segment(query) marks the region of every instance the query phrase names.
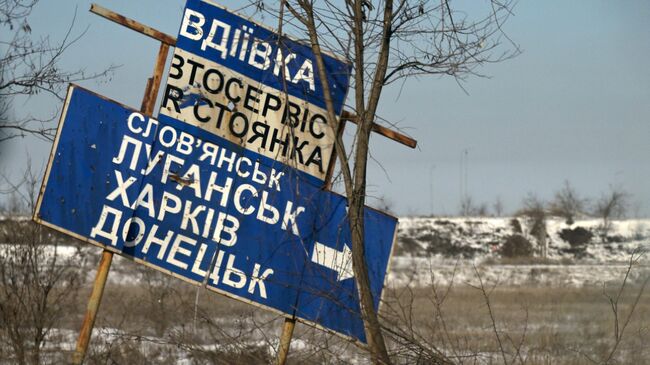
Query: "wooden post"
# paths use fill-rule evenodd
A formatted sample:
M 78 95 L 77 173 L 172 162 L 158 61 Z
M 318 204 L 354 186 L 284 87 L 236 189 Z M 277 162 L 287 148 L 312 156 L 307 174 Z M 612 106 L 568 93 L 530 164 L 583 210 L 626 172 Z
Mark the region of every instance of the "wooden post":
M 289 318 L 287 316 L 284 320 L 277 356 L 277 365 L 285 365 L 288 355 L 293 334 L 295 328 L 296 320 L 295 316 Z M 331 190 L 332 185 L 332 181 L 336 163 L 336 150 L 333 150 L 326 174 L 324 188 L 326 190 Z M 340 118 L 340 124 L 336 132 L 339 138 L 343 134 L 346 122 L 348 120 L 349 115 L 345 115 Z
M 102 298 L 105 285 L 110 268 L 113 256 L 113 253 L 107 250 L 103 250 L 93 287 L 88 303 L 86 312 L 78 338 L 75 351 L 73 355 L 72 364 L 77 365 L 82 364 L 85 356 L 90 339 L 96 316 Z
M 106 18 L 117 22 L 121 24 L 117 19 L 129 24 L 122 24 L 141 33 L 151 36 L 161 42 L 152 77 L 147 80 L 141 107 L 141 111 L 146 115 L 152 115 L 161 82 L 169 48 L 169 44 L 168 39 L 160 39 L 155 36 L 160 33 L 152 29 L 141 24 L 92 4 L 91 11 Z M 89 344 L 97 313 L 99 309 L 108 275 L 111 265 L 113 256 L 113 252 L 107 250 L 103 250 L 102 254 L 82 325 L 78 338 L 75 351 L 72 358 L 72 364 L 79 365 L 83 363 Z
M 160 45 L 153 74 L 152 82 L 152 86 L 149 90 L 149 102 L 143 110 L 144 113 L 148 115 L 152 115 L 155 104 L 160 87 L 163 73 L 169 49 L 169 45 L 165 43 L 161 42 Z
M 284 365 L 287 359 L 291 341 L 295 326 L 296 322 L 295 316 L 292 318 L 285 318 L 280 339 L 277 360 L 277 365 Z

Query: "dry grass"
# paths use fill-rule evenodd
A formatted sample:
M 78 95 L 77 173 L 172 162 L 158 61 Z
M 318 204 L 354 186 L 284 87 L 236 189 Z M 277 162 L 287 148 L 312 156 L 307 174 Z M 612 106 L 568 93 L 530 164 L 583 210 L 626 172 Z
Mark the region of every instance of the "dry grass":
M 466 363 L 551 364 L 605 364 L 616 342 L 614 334 L 615 319 L 607 294 L 613 296 L 618 292 L 619 286 L 570 288 L 492 286 L 484 282 L 492 314 L 489 312 L 484 291 L 466 284 L 457 284 L 442 294 L 447 288 L 392 291 L 385 315 L 404 326 L 413 323 L 414 330 L 421 336 L 421 341 L 432 345 L 459 362 Z M 650 293 L 645 290 L 639 300 L 621 342 L 609 363 L 634 364 L 650 364 L 650 349 L 647 345 L 650 341 Z M 627 317 L 642 287 L 629 286 L 623 291 L 618 304 L 619 319 Z M 446 294 L 442 303 L 436 300 L 436 292 L 439 298 Z M 502 356 L 500 347 L 504 349 L 506 360 Z
M 452 287 L 403 288 L 387 291 L 383 308 L 384 323 L 392 331 L 410 339 L 408 346 L 393 334 L 390 347 L 397 363 L 428 363 L 426 353 L 446 355 L 456 363 L 481 364 L 650 364 L 650 290 L 639 296 L 641 285 L 629 283 L 621 293 L 616 307 L 621 328 L 634 303 L 638 302 L 616 350 L 608 361 L 616 340 L 614 315 L 609 298 L 616 298 L 622 282 L 580 288 L 519 286 L 483 282 L 483 290 L 477 280 L 471 283 L 454 283 Z M 229 363 L 272 363 L 282 322 L 279 316 L 201 289 L 196 305 L 196 287 L 116 256 L 107 285 L 86 364 L 174 364 L 182 360 L 198 364 Z M 339 338 L 298 324 L 289 364 L 334 363 L 367 363 L 367 354 Z M 89 283 L 71 302 L 57 324 L 61 342 L 68 342 L 57 348 L 55 337 L 50 340 L 52 359 L 67 359 L 79 328 L 89 293 Z M 7 349 L 0 349 L 0 365 L 5 355 Z M 95 274 L 92 261 L 87 270 Z
M 436 348 L 458 363 L 504 364 L 503 347 L 507 364 L 637 364 L 650 363 L 650 314 L 650 291 L 643 291 L 621 342 L 611 360 L 606 361 L 616 341 L 614 337 L 614 316 L 607 296 L 615 296 L 620 288 L 620 282 L 597 287 L 559 288 L 484 284 L 492 315 L 488 311 L 485 292 L 466 283 L 457 283 L 449 288 L 427 288 L 391 290 L 385 297 L 384 315 L 388 324 L 411 329 L 422 346 Z M 273 359 L 273 348 L 281 327 L 281 319 L 277 316 L 216 294 L 204 292 L 199 296 L 198 307 L 194 307 L 196 288 L 126 261 L 120 264 L 122 269 L 133 270 L 134 275 L 154 276 L 148 280 L 140 279 L 139 284 L 108 285 L 98 321 L 98 327 L 119 328 L 132 336 L 150 336 L 144 341 L 159 341 L 158 354 L 167 346 L 182 348 L 197 363 L 213 363 L 216 358 L 243 363 L 269 362 Z M 334 337 L 299 325 L 295 337 L 314 347 L 294 349 L 291 354 L 292 363 L 309 363 L 317 358 L 320 363 L 344 363 L 351 359 L 364 359 L 363 352 Z M 627 316 L 640 291 L 640 285 L 627 285 L 619 300 L 618 311 L 621 322 Z M 393 347 L 398 361 L 411 364 L 411 358 L 399 356 L 403 349 Z M 229 351 L 205 347 L 216 343 L 228 347 Z M 130 346 L 129 350 L 144 356 L 142 348 Z M 106 359 L 106 352 L 99 357 L 96 350 L 94 359 Z M 167 294 L 160 300 L 162 292 Z

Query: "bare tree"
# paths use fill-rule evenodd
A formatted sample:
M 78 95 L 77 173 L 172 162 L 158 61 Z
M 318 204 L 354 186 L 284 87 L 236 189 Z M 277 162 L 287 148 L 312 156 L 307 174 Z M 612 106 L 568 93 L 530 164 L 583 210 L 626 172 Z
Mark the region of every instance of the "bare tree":
M 556 216 L 562 217 L 566 220 L 566 224 L 571 225 L 574 223 L 576 217 L 581 214 L 584 210 L 587 202 L 586 199 L 581 198 L 569 181 L 565 180 L 562 189 L 556 192 L 553 200 L 550 204 L 550 213 Z
M 525 218 L 528 228 L 528 233 L 536 238 L 540 253 L 543 258 L 546 258 L 548 253 L 547 228 L 546 226 L 547 214 L 545 203 L 534 194 L 529 193 L 523 201 L 523 208 L 517 213 Z
M 595 202 L 594 209 L 594 215 L 602 219 L 601 224 L 599 228 L 602 240 L 605 242 L 608 234 L 611 229 L 611 220 L 625 216 L 629 205 L 629 194 L 620 188 L 610 186 L 609 192 L 603 193 L 599 199 Z
M 380 119 L 377 114 L 380 99 L 385 86 L 410 77 L 426 75 L 449 75 L 460 81 L 469 75 L 478 75 L 478 66 L 507 59 L 518 53 L 518 49 L 502 31 L 502 24 L 511 15 L 512 1 L 489 1 L 484 15 L 476 14 L 470 16 L 462 9 L 454 9 L 448 1 L 428 1 L 386 0 L 374 3 L 367 0 L 350 0 L 343 3 L 326 0 L 318 2 L 311 0 L 283 0 L 277 12 L 273 11 L 261 1 L 255 1 L 257 8 L 278 16 L 281 24 L 290 24 L 297 34 L 307 34 L 315 59 L 325 101 L 329 126 L 338 137 L 334 145 L 349 205 L 348 214 L 352 239 L 353 265 L 359 293 L 362 314 L 372 360 L 376 363 L 391 363 L 371 293 L 365 257 L 364 232 L 365 228 L 363 211 L 366 199 L 366 176 L 369 153 L 369 141 L 373 123 Z M 322 54 L 323 47 L 348 58 L 352 66 L 351 85 L 353 89 L 352 103 L 356 118 L 357 129 L 353 141 L 353 153 L 349 155 L 338 131 L 338 125 Z M 500 48 L 503 40 L 509 41 L 515 50 Z M 284 8 L 291 13 L 284 19 Z
M 488 203 L 475 203 L 474 199 L 469 195 L 465 195 L 460 202 L 460 207 L 459 214 L 464 217 L 472 216 L 483 217 L 488 217 L 489 213 Z
M 59 64 L 64 52 L 82 37 L 85 31 L 73 36 L 74 17 L 62 40 L 57 42 L 50 40 L 49 36 L 38 38 L 33 37 L 28 19 L 39 0 L 0 0 L 0 44 L 5 53 L 0 58 L 0 142 L 15 138 L 30 135 L 49 140 L 53 139 L 56 126 L 48 124 L 59 112 L 53 113 L 51 117 L 41 118 L 29 115 L 17 117 L 11 114 L 11 99 L 19 95 L 31 96 L 42 93 L 47 94 L 61 100 L 67 84 L 109 75 L 116 68 L 111 66 L 103 71 L 87 73 L 84 69 L 69 71 L 62 69 Z
M 476 216 L 482 217 L 486 217 L 490 215 L 489 211 L 488 204 L 484 202 L 485 203 L 480 203 L 476 208 L 474 212 Z
M 0 231 L 0 275 L 0 344 L 11 349 L 8 360 L 18 364 L 40 364 L 42 360 L 42 351 L 54 328 L 60 323 L 70 300 L 74 300 L 81 286 L 83 277 L 75 268 L 79 267 L 79 252 L 67 257 L 60 255 L 58 244 L 48 229 L 18 215 L 13 215 L 6 218 Z M 7 180 L 7 184 L 13 188 L 13 192 L 20 202 L 18 207 L 32 209 L 39 181 L 29 168 L 20 183 L 14 184 Z
M 466 195 L 461 199 L 460 204 L 460 210 L 459 212 L 461 216 L 465 217 L 473 215 L 476 209 L 474 205 L 474 201 L 470 195 Z
M 622 282 L 615 296 L 610 295 L 603 289 L 604 296 L 608 299 L 612 312 L 614 324 L 614 342 L 606 358 L 602 363 L 609 364 L 612 360 L 623 340 L 624 334 L 641 299 L 645 289 L 650 281 L 650 276 L 646 277 L 642 282 L 633 301 L 629 307 L 627 315 L 622 316 L 623 310 L 619 307 L 622 295 L 627 288 L 631 272 L 634 267 L 639 265 L 644 253 L 636 249 L 631 255 L 629 260 L 627 269 Z
M 504 210 L 504 206 L 502 198 L 499 196 L 498 195 L 492 205 L 492 208 L 494 213 L 497 217 L 501 217 L 503 214 Z

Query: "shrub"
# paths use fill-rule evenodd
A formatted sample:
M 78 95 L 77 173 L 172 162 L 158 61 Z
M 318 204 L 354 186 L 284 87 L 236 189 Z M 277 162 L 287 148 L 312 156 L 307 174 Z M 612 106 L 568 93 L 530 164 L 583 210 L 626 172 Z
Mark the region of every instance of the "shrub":
M 426 251 L 428 255 L 433 255 L 440 254 L 446 257 L 455 257 L 472 258 L 480 251 L 472 247 L 465 246 L 452 242 L 451 238 L 445 235 L 435 234 L 425 237 L 420 237 L 421 240 L 428 243 Z
M 521 235 L 515 234 L 507 237 L 500 250 L 500 252 L 503 257 L 514 257 L 531 256 L 533 252 L 533 246 L 531 242 Z
M 399 256 L 403 255 L 407 253 L 414 255 L 417 255 L 421 249 L 421 247 L 416 240 L 410 237 L 406 236 L 402 236 L 398 238 L 398 242 L 395 254 Z
M 441 220 L 439 219 L 434 222 L 434 223 L 438 225 L 454 225 L 456 224 L 448 220 Z
M 517 234 L 522 234 L 523 232 L 522 227 L 518 219 L 516 218 L 512 218 L 510 222 L 510 224 L 514 233 Z
M 559 235 L 562 240 L 569 243 L 572 247 L 586 244 L 590 242 L 593 236 L 592 232 L 582 227 L 577 227 L 573 229 L 562 229 Z

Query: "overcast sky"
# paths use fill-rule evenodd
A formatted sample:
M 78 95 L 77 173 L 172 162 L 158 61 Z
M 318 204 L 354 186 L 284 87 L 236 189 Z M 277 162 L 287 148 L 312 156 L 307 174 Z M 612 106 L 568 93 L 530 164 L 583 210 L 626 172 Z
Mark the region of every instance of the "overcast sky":
M 369 172 L 370 196 L 385 198 L 397 214 L 456 214 L 459 210 L 459 201 L 464 190 L 476 202 L 491 205 L 500 196 L 507 212 L 517 209 L 528 192 L 533 192 L 543 199 L 550 199 L 566 179 L 585 197 L 596 198 L 612 186 L 623 188 L 631 194 L 633 206 L 630 213 L 650 216 L 650 68 L 650 2 L 642 0 L 621 2 L 607 1 L 541 1 L 521 0 L 505 29 L 524 52 L 515 59 L 480 69 L 490 78 L 471 78 L 463 85 L 469 96 L 449 77 L 421 78 L 387 88 L 380 107 L 380 115 L 396 124 L 418 141 L 418 149 L 412 150 L 376 135 L 371 140 L 372 161 Z M 76 32 L 89 31 L 67 53 L 62 66 L 71 69 L 86 67 L 89 71 L 99 70 L 111 64 L 122 65 L 110 80 L 81 84 L 92 90 L 133 107 L 139 107 L 146 80 L 151 74 L 158 45 L 155 41 L 89 13 L 90 1 L 42 1 L 29 20 L 35 35 L 48 34 L 55 40 L 62 38 L 77 8 Z M 177 33 L 184 1 L 104 1 L 99 4 L 173 35 Z M 44 167 L 51 144 L 23 138 L 15 140 L 1 150 L 0 169 L 6 174 L 14 175 L 22 170 L 29 155 L 35 167 Z M 43 97 L 14 102 L 14 113 L 49 114 L 59 103 Z M 228 7 L 237 8 L 239 3 L 223 2 Z

